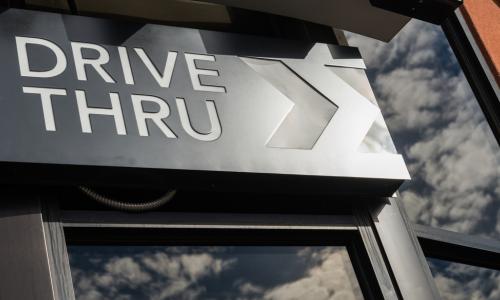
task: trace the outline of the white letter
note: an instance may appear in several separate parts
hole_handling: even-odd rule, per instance
[[[221,127],[214,101],[210,100],[206,100],[206,104],[211,124],[211,129],[209,133],[203,134],[196,132],[193,128],[190,121],[185,102],[184,98],[176,98],[177,105],[182,126],[187,133],[194,138],[203,141],[213,141],[217,139],[221,136]]]
[[[166,63],[164,69],[163,74],[160,74],[157,69],[153,64],[143,49],[139,48],[134,48],[137,54],[141,59],[149,71],[161,87],[167,88],[169,87],[174,68],[177,56],[177,52],[169,51],[167,55]]]
[[[19,37],[15,37],[21,76],[26,77],[30,77],[47,78],[54,77],[61,74],[65,69],[67,65],[67,61],[64,52],[55,44],[49,41],[37,38]],[[34,44],[44,46],[50,49],[55,54],[56,58],[56,64],[51,70],[43,71],[32,71],[30,67],[27,53],[26,44]]]
[[[27,94],[39,94],[41,97],[42,106],[45,125],[46,131],[56,131],[52,105],[51,96],[53,95],[66,96],[66,90],[62,89],[43,88],[31,87],[23,87],[23,92]]]
[[[167,126],[162,120],[163,119],[169,117],[170,111],[168,104],[160,98],[152,96],[140,95],[133,95],[131,96],[140,136],[149,136],[146,119],[151,119],[160,129],[164,133],[166,137],[171,138],[176,138],[176,136]],[[144,112],[142,104],[143,101],[148,101],[156,103],[159,107],[159,111],[154,113],[148,113]]]
[[[205,55],[193,54],[185,53],[185,56],[189,72],[194,90],[216,92],[223,93],[227,92],[225,88],[221,86],[215,86],[205,85],[201,84],[200,80],[199,75],[212,76],[219,76],[219,72],[215,70],[199,69],[197,68],[194,61],[196,60],[215,61],[215,57],[210,55]]]
[[[75,93],[80,117],[82,132],[88,133],[92,133],[90,121],[90,114],[99,115],[104,115],[113,116],[114,118],[116,129],[118,135],[126,135],[126,130],[120,103],[119,97],[117,93],[110,93],[111,105],[111,109],[103,108],[88,108],[86,99],[85,92],[81,90],[76,90]]]
[[[134,83],[133,75],[131,69],[130,63],[127,51],[125,47],[124,47],[119,46],[118,49],[120,59],[124,76],[125,82],[126,84],[133,85]]]
[[[96,71],[106,82],[111,83],[115,82],[111,76],[103,69],[102,65],[109,63],[109,55],[106,49],[98,45],[87,43],[71,42],[72,50],[74,58],[75,66],[78,80],[85,81],[87,80],[85,65],[91,65]],[[98,58],[94,59],[86,59],[82,57],[82,48],[92,49],[98,52],[99,54]]]

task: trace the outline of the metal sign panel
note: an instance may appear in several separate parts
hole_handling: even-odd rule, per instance
[[[107,170],[121,170],[136,177],[158,173],[157,182],[163,182],[162,174],[179,184],[197,185],[201,182],[235,182],[234,174],[246,174],[262,183],[274,175],[304,179],[293,181],[300,186],[314,177],[317,189],[388,194],[392,193],[409,176],[402,157],[392,152],[392,143],[366,78],[363,62],[355,48],[300,42],[148,24],[119,23],[101,19],[12,9],[0,13],[0,162],[21,177],[29,173],[36,179],[52,178],[56,182],[67,179],[68,174],[79,180],[119,182],[117,178],[102,179]],[[281,185],[276,181],[270,185]]]

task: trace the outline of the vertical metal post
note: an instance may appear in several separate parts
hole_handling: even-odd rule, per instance
[[[57,300],[74,300],[75,298],[71,274],[67,249],[63,226],[60,220],[60,213],[57,201],[50,199],[44,199],[42,206],[43,223],[48,256],[48,260],[51,274],[51,280],[53,288],[54,298]]]
[[[490,127],[498,143],[500,144],[500,89],[493,75],[462,14],[458,8],[454,14],[443,22],[442,28],[455,55],[466,77]]]
[[[51,283],[50,273],[40,202],[35,196],[4,196],[0,204],[0,235],[1,239],[0,248],[0,268],[2,275],[0,282],[0,300],[28,299],[53,300],[54,296]]]
[[[427,262],[416,236],[401,204],[397,198],[388,198],[386,203],[380,203],[372,208],[371,213],[372,219],[384,251],[391,268],[400,291],[403,298],[408,300],[435,299],[440,299],[440,297]]]
[[[385,300],[394,300],[400,298],[400,294],[394,284],[388,269],[377,238],[374,232],[373,225],[371,221],[371,217],[367,211],[363,209],[358,209],[355,213],[356,220],[359,232],[369,258],[373,266],[376,278]]]

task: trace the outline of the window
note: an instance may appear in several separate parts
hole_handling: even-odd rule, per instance
[[[500,239],[500,154],[500,149],[442,31],[441,27],[413,19],[391,42],[387,44],[352,34],[348,34],[349,44],[359,47],[367,64],[367,72],[398,151],[403,154],[413,179],[400,189],[402,200],[410,217],[414,222],[468,234],[474,234]]]
[[[359,217],[340,215],[302,215],[179,213],[157,212],[134,214],[100,211],[81,211],[61,211],[59,222],[61,233],[49,233],[48,240],[64,234],[63,244],[58,246],[68,256],[49,255],[60,272],[55,277],[61,285],[57,290],[80,299],[202,299],[290,299],[292,294],[301,299],[381,299],[382,288],[386,294],[396,294],[373,233]]]
[[[151,246],[69,246],[68,249],[76,299],[270,299],[363,299],[346,247],[338,246]]]

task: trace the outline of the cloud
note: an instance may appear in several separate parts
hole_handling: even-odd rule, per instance
[[[104,273],[86,274],[81,270],[74,270],[74,276],[76,279],[75,293],[78,295],[78,299],[86,300],[101,299],[106,299],[105,294],[115,294],[119,286],[129,286],[130,288],[134,288],[140,285],[148,282],[152,279],[149,274],[141,270],[141,266],[130,257],[122,257],[124,258],[112,257],[104,266]],[[99,289],[108,289],[108,291],[104,293]]]
[[[410,170],[413,180],[401,188],[402,200],[412,220],[416,222],[471,234],[479,234],[500,239],[500,149],[491,132],[468,84],[439,26],[413,20],[388,44],[348,33],[349,44],[358,46],[367,64],[369,77],[387,123],[399,152],[403,154]]]
[[[147,273],[141,270],[141,266],[137,263],[130,257],[126,257],[122,258],[113,258],[106,264],[104,268],[110,276],[120,281],[132,286],[136,286],[142,284],[151,280],[151,276]],[[103,281],[105,287],[109,282],[109,278]]]
[[[361,294],[360,289],[354,276],[354,271],[349,269],[350,263],[346,250],[338,251],[328,247],[320,252],[313,253],[310,257],[319,256],[319,264],[309,269],[304,277],[288,283],[282,284],[267,291],[263,294],[263,299],[274,300],[295,299],[338,300],[361,299]],[[303,252],[298,255],[304,255]]]
[[[440,294],[444,300],[477,300],[500,299],[500,271],[476,267],[462,264],[431,260],[430,266],[434,276],[436,284]]]
[[[235,259],[225,260],[213,257],[210,253],[180,254],[172,254],[158,251],[153,253],[146,253],[120,257],[112,257],[107,260],[102,260],[104,264],[102,270],[84,270],[77,267],[72,267],[72,274],[75,285],[75,293],[78,299],[84,300],[105,299],[134,299],[138,290],[144,293],[151,299],[166,299],[174,297],[178,299],[195,299],[206,290],[203,286],[198,285],[198,281],[209,276],[218,274],[231,267]]]
[[[236,280],[235,284],[241,296],[257,295],[261,294],[264,292],[264,288],[255,284],[250,282],[246,282],[242,280]]]
[[[379,75],[375,83],[376,90],[387,100],[381,104],[381,108],[386,114],[387,121],[399,130],[414,128],[418,126],[427,126],[437,121],[439,117],[437,108],[440,104],[443,86],[442,83],[447,81],[438,78],[433,70],[422,68],[418,68],[410,70],[399,68],[392,71]],[[405,114],[401,114],[400,111],[405,111]]]
[[[200,253],[195,247],[188,253],[165,251],[140,251],[109,257],[101,256],[97,253],[86,254],[81,257],[72,257],[72,274],[77,298],[86,300],[105,299],[171,299],[210,299],[217,298],[242,300],[327,299],[362,299],[362,295],[346,249],[342,247],[301,247],[294,252],[283,253],[288,260],[284,270],[258,268],[259,272],[255,272],[252,265],[259,261],[259,267],[270,265],[277,257],[265,255],[259,258],[236,251],[232,256],[230,251],[223,254],[224,259],[210,252]],[[102,265],[91,264],[85,268],[85,262],[96,257],[100,258]],[[281,272],[288,275],[282,276]],[[238,265],[241,259],[242,264]]]
[[[437,55],[433,49],[427,46],[437,43],[442,36],[441,36],[439,27],[434,26],[430,24],[412,20],[403,28],[402,32],[397,35],[390,43],[386,43],[370,38],[347,32],[346,36],[350,45],[359,47],[364,60],[369,68],[375,68],[380,69],[391,68],[395,64],[400,65],[401,57],[405,57],[404,63],[408,65],[417,65],[429,62],[434,59]]]

